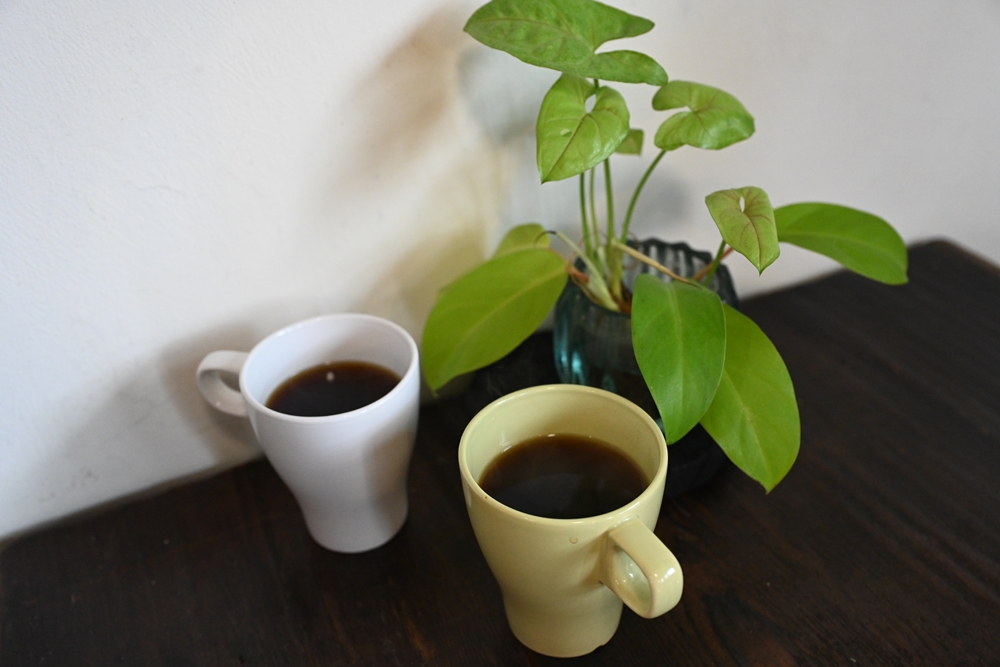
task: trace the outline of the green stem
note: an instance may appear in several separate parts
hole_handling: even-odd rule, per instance
[[[604,181],[606,194],[607,214],[607,240],[606,253],[608,265],[608,280],[611,293],[616,300],[621,301],[623,294],[623,289],[621,284],[622,268],[621,254],[613,252],[616,237],[615,230],[613,195],[610,160],[606,158],[603,163],[604,167]]]
[[[590,174],[589,193],[590,217],[592,228],[592,234],[595,245],[599,245],[599,241],[600,235],[598,225],[598,218],[596,208],[594,189],[595,181],[595,172],[592,168],[589,173]]]
[[[593,259],[599,267],[602,275],[602,281],[607,275],[607,253],[601,249],[600,239],[599,218],[596,211],[595,190],[596,168],[590,169],[590,199],[591,221],[593,226],[592,233],[596,252],[594,254]],[[600,79],[594,78],[593,83],[595,95],[601,88]]]
[[[581,172],[580,177],[580,191],[579,193],[583,235],[587,254],[591,256],[593,249],[586,207],[586,197],[585,192],[586,188],[585,177]]]
[[[624,220],[622,234],[620,239],[623,243],[627,243],[632,216],[638,199],[641,192],[647,181],[656,167],[667,151],[662,149],[661,151],[652,162],[640,180],[632,197]]]
[[[603,279],[606,272],[605,254],[600,239],[599,220],[596,209],[594,190],[594,170],[590,169],[589,197],[591,234],[593,244],[589,254],[592,265],[596,267]]]
[[[710,284],[722,260],[728,253],[726,249],[726,242],[724,239],[720,245],[715,257],[709,265],[697,273],[694,277],[695,280],[706,286]]]
[[[610,249],[612,241],[616,236],[614,228],[614,216],[613,193],[611,178],[610,163],[609,159],[605,159],[603,163],[604,171],[604,179],[607,209],[607,240],[608,248]]]

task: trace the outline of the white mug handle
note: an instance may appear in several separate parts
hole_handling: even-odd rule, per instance
[[[681,567],[675,556],[643,522],[633,517],[607,532],[601,566],[601,582],[616,594],[630,608],[643,618],[654,618],[670,610],[679,602],[683,589],[683,575]]]
[[[246,417],[247,413],[246,405],[240,392],[234,390],[224,382],[220,374],[224,372],[238,376],[249,353],[234,351],[222,350],[213,352],[206,356],[199,365],[197,372],[197,384],[204,399],[211,405],[221,411],[232,415]]]

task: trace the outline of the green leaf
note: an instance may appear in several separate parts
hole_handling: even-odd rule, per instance
[[[594,92],[594,86],[583,78],[563,74],[552,86],[543,100],[536,127],[538,169],[543,182],[560,180],[583,173],[600,163],[615,152],[629,132],[629,113],[624,100],[618,92],[608,87],[602,87],[597,90],[593,109],[587,111],[587,100]]]
[[[729,306],[724,306],[726,325],[726,353],[723,375],[714,399],[700,423],[735,464],[770,492],[791,468],[798,454],[800,442],[800,426],[798,409],[790,376],[779,354],[765,334],[748,318]]]
[[[662,85],[667,83],[668,78],[666,72],[657,62],[647,55],[633,51],[619,50],[597,54],[577,64],[567,66],[561,71],[588,79],[629,83],[645,83],[653,85]]]
[[[592,0],[493,0],[476,11],[467,22],[464,30],[483,44],[506,52],[527,63],[586,78],[658,85],[666,84],[667,74],[651,57],[629,51],[618,51],[596,54],[596,49],[607,41],[641,35],[652,29],[654,24],[648,20]]]
[[[843,206],[823,203],[796,203],[775,209],[775,218],[779,240],[811,250],[836,260],[847,268],[876,281],[897,285],[907,283],[908,256],[904,242],[896,230],[883,219],[871,214]]]
[[[726,323],[720,298],[710,290],[675,281],[666,283],[648,274],[641,274],[635,281],[632,309],[632,337],[636,359],[659,410],[668,444],[678,440],[698,423],[712,402],[722,376],[726,347]]]
[[[422,358],[426,380],[432,390],[438,389],[454,377],[487,365],[505,356],[537,329],[554,305],[568,277],[565,260],[553,251],[540,248],[529,248],[508,253],[489,260],[458,279],[441,293],[425,324],[422,342]]]
[[[550,244],[548,233],[539,223],[527,223],[513,227],[509,230],[501,241],[493,255],[495,257],[530,248],[548,248]]]
[[[726,243],[742,254],[761,272],[778,258],[780,251],[774,213],[767,194],[762,189],[753,187],[717,191],[706,197],[706,204]]]
[[[641,155],[644,136],[643,130],[639,129],[630,129],[625,139],[616,150],[617,154],[637,155]]]
[[[735,97],[717,88],[686,81],[671,81],[659,89],[652,101],[655,110],[669,110],[687,107],[689,111],[674,114],[659,127],[654,139],[655,146],[670,151],[685,145],[706,149],[720,149],[747,138],[754,133],[754,119]]]

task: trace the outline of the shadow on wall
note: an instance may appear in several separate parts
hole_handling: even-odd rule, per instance
[[[457,65],[460,91],[463,101],[476,124],[494,144],[501,146],[519,142],[526,138],[534,139],[535,125],[539,108],[544,95],[558,77],[558,72],[527,65],[506,53],[485,46],[470,39],[466,48],[462,50]]]
[[[357,129],[346,146],[331,147],[330,172],[333,176],[324,185],[323,218],[337,222],[343,194],[370,200],[366,210],[380,210],[379,202],[373,200],[413,188],[401,229],[418,231],[388,240],[380,257],[381,274],[357,303],[359,310],[389,318],[407,329],[419,342],[421,331],[439,290],[483,259],[503,232],[501,218],[509,185],[518,172],[535,168],[518,162],[525,138],[533,138],[534,114],[553,76],[524,76],[517,60],[477,44],[461,30],[467,17],[452,8],[442,8],[429,15],[413,32],[386,55],[349,96],[350,107],[337,112],[344,117],[330,119]],[[356,234],[356,229],[340,229],[341,234]],[[399,244],[413,243],[400,252]]]
[[[392,265],[386,267],[384,277],[359,300],[360,307],[365,312],[392,320],[409,332],[420,345],[423,326],[435,302],[439,290],[476,265],[486,254],[482,231],[476,228],[471,218],[463,226],[446,235],[430,235],[414,246]],[[424,218],[420,224],[433,222]],[[462,215],[463,211],[452,211],[456,215]]]
[[[533,134],[534,116],[552,75],[529,73],[516,60],[476,44],[461,31],[465,17],[441,9],[427,18],[367,76],[351,99],[355,141],[345,146],[329,146],[326,210],[336,209],[335,194],[346,192],[369,203],[421,177],[403,228],[422,230],[401,240],[414,242],[388,258],[355,301],[345,307],[344,294],[319,290],[283,304],[259,304],[236,322],[175,342],[154,363],[121,378],[113,399],[96,408],[51,464],[63,473],[65,496],[86,496],[82,488],[94,483],[104,496],[133,495],[136,485],[155,486],[166,477],[190,479],[190,470],[200,468],[199,477],[261,455],[248,421],[220,413],[203,402],[195,383],[195,371],[203,356],[216,349],[249,350],[267,334],[293,321],[326,312],[352,310],[380,315],[400,323],[418,338],[439,289],[479,262],[496,243],[512,169],[535,169],[514,163],[509,154],[518,152]],[[107,444],[130,440],[135,446],[124,450]],[[116,488],[115,475],[134,488]]]
[[[534,124],[539,102],[557,74],[524,65],[511,57],[479,45],[461,31],[465,16],[442,8],[428,17],[373,70],[350,98],[356,140],[346,146],[329,146],[327,209],[336,209],[335,192],[347,192],[368,202],[396,191],[421,175],[404,228],[421,230],[402,239],[413,244],[389,255],[353,303],[345,303],[343,293],[318,290],[281,304],[258,304],[236,322],[175,342],[150,366],[122,376],[113,399],[97,408],[50,464],[60,472],[64,496],[86,497],[85,487],[95,484],[105,496],[133,493],[107,477],[119,475],[125,483],[155,485],[166,476],[186,477],[192,469],[201,469],[200,475],[231,466],[261,455],[247,420],[219,413],[203,402],[194,382],[196,366],[207,353],[219,349],[249,350],[267,334],[296,320],[331,311],[353,310],[376,314],[396,321],[418,338],[439,290],[489,254],[502,233],[504,211],[512,225],[534,219],[555,227],[561,214],[548,215],[542,202],[551,202],[554,184],[541,191],[533,163]],[[575,220],[575,185],[570,185],[566,219]],[[109,442],[133,442],[129,449],[109,447]],[[39,503],[62,502],[54,497],[37,499]]]
[[[406,177],[425,163],[429,151],[455,130],[457,95],[455,79],[456,62],[466,42],[460,16],[448,9],[439,9],[429,16],[370,72],[348,98],[350,108],[337,112],[352,116],[348,123],[356,129],[353,143],[332,153],[329,173],[335,174],[330,190],[331,194],[343,190],[377,196],[388,185]]]
[[[506,179],[502,152],[484,133],[456,139],[456,133],[469,126],[458,85],[458,64],[471,42],[461,31],[463,17],[440,9],[420,24],[367,75],[349,97],[348,123],[355,128],[353,144],[328,146],[326,190],[319,192],[323,220],[334,220],[340,192],[369,204],[406,186],[417,170],[424,170],[405,228],[427,231],[410,237],[417,242],[377,264],[379,276],[368,276],[368,290],[346,305],[343,293],[319,289],[289,303],[265,305],[244,314],[240,322],[177,342],[162,354],[158,370],[126,383],[122,393],[131,396],[160,396],[159,409],[123,401],[110,402],[81,430],[80,440],[95,442],[111,436],[100,435],[106,424],[131,422],[125,426],[141,440],[127,465],[141,465],[153,471],[172,469],[170,456],[190,462],[194,445],[208,450],[206,458],[219,463],[213,469],[234,465],[261,454],[248,420],[220,413],[203,402],[195,383],[196,367],[208,352],[220,349],[249,350],[268,334],[294,321],[323,313],[351,310],[379,315],[400,323],[418,339],[438,290],[484,257],[484,239],[502,204]],[[136,420],[144,412],[157,413],[157,419],[181,420],[191,443],[167,442],[178,427]],[[335,242],[348,230],[334,226],[315,243]],[[101,447],[96,443],[73,456],[82,464]]]

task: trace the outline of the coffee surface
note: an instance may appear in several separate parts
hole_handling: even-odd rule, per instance
[[[635,499],[648,486],[648,480],[638,465],[627,456],[603,441],[578,435],[552,434],[527,440],[504,451],[488,465],[479,482],[483,490],[493,498],[513,509],[536,516],[561,519],[573,519],[599,515],[618,509]]]
[[[383,397],[399,383],[400,377],[390,370],[376,364],[357,361],[339,361],[310,368],[286,380],[276,388],[266,402],[267,407],[282,413],[297,416],[327,416],[351,411],[365,406]]]

